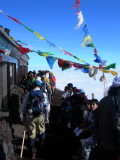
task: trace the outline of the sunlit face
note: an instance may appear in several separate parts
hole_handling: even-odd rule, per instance
[[[98,108],[98,104],[94,103],[96,102],[91,102],[91,110],[93,110],[93,111]]]

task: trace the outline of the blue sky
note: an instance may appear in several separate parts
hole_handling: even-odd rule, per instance
[[[86,47],[82,48],[81,44],[83,41],[84,35],[82,26],[77,30],[74,29],[78,22],[78,18],[76,14],[77,9],[72,9],[75,4],[75,0],[62,0],[58,1],[54,0],[15,0],[1,0],[0,6],[0,10],[12,17],[16,18],[22,23],[31,29],[37,32],[46,39],[70,53],[90,64],[98,67],[98,63],[93,62],[95,58],[94,55],[93,48],[88,48]],[[120,0],[81,0],[79,9],[82,13],[86,23],[89,33],[101,59],[107,60],[107,65],[110,65],[112,63],[116,63],[116,69],[110,69],[119,73],[120,73],[120,60],[119,47],[120,30],[119,32],[120,24],[119,20],[120,12]],[[29,63],[29,70],[43,70],[47,69],[55,73],[57,80],[57,88],[61,89],[63,90],[65,85],[70,82],[78,88],[83,88],[90,99],[91,97],[91,93],[94,93],[96,98],[101,99],[103,96],[104,84],[99,80],[102,73],[100,70],[96,76],[96,80],[95,80],[79,70],[73,70],[76,68],[72,68],[64,71],[61,71],[56,60],[52,70],[50,68],[47,62],[45,57],[42,57],[33,52],[27,54],[30,58]],[[17,23],[0,12],[0,25],[11,30],[10,35],[16,39],[33,47],[33,50],[39,50],[43,52],[52,52],[56,54],[54,56],[62,59],[80,63],[82,63],[68,55],[66,55],[55,47],[51,47],[46,41],[42,41],[38,38],[31,32],[26,29],[21,25]],[[109,86],[111,84],[114,77],[111,73],[106,73],[105,76]]]

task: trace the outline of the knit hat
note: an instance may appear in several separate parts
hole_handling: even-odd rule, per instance
[[[52,73],[50,74],[54,76],[54,73]]]
[[[39,76],[37,76],[36,79],[37,80],[41,82],[41,77]]]
[[[120,76],[116,76],[113,80],[111,87],[120,87]]]
[[[84,93],[86,92],[82,89],[81,89],[75,94],[79,94]]]

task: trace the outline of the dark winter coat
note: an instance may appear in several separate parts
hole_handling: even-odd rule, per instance
[[[97,115],[95,119],[95,121],[99,130],[100,136],[100,143],[103,148],[108,149],[120,149],[120,89],[116,88],[111,88],[107,96],[100,100],[98,110]]]

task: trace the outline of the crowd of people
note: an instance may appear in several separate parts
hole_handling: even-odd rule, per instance
[[[84,89],[79,89],[69,82],[64,88],[64,92],[63,90],[61,96],[62,101],[60,105],[61,107],[61,111],[59,116],[61,123],[64,123],[69,132],[71,132],[73,137],[78,141],[78,147],[76,151],[76,155],[73,155],[71,159],[76,160],[120,160],[120,77],[116,76],[113,80],[112,84],[108,91],[108,95],[104,97],[99,101],[93,97],[90,99],[87,97]],[[40,146],[45,143],[45,123],[49,122],[50,110],[51,92],[53,99],[54,89],[56,86],[56,79],[53,72],[52,74],[48,71],[38,71],[38,74],[34,71],[29,71],[26,79],[25,75],[21,81],[21,86],[23,89],[28,91],[28,94],[26,102],[26,108],[28,113],[27,115],[28,129],[29,143],[31,151],[35,153],[35,138],[36,134],[39,134]]]
[[[49,122],[50,112],[51,108],[50,103],[51,103],[51,99],[53,99],[54,93],[54,89],[56,86],[56,79],[54,75],[54,73],[52,73],[49,71],[43,71],[39,70],[37,74],[35,71],[29,71],[27,75],[24,75],[22,80],[20,81],[20,85],[24,90],[26,94],[25,97],[25,102],[23,108],[23,113],[25,121],[27,124],[26,131],[27,129],[28,135],[29,145],[30,153],[32,153],[32,159],[34,159],[34,157],[33,157],[37,150],[35,146],[35,139],[37,135],[39,138],[39,148],[40,148],[44,145],[45,141],[45,138],[46,124],[50,123]]]
[[[35,70],[32,71],[30,71],[26,74],[28,75],[23,75],[23,77],[20,82],[21,87],[25,90],[29,91],[34,88],[34,82],[35,80],[39,80],[41,82],[42,88],[42,89],[46,91],[46,92],[48,96],[50,102],[52,97],[53,99],[54,93],[54,89],[56,86],[56,78],[54,74],[47,70],[38,70],[38,72],[37,74]]]
[[[93,98],[92,99],[88,99],[83,89],[79,89],[76,87],[74,87],[72,83],[67,84],[64,89],[62,93],[62,99],[61,108],[62,106],[61,119],[67,124],[65,125],[69,128],[69,132],[73,132],[73,138],[75,137],[78,142],[78,150],[75,155],[72,156],[72,160],[120,160],[120,77],[116,76],[113,80],[113,82],[108,91],[108,95],[100,100]]]

